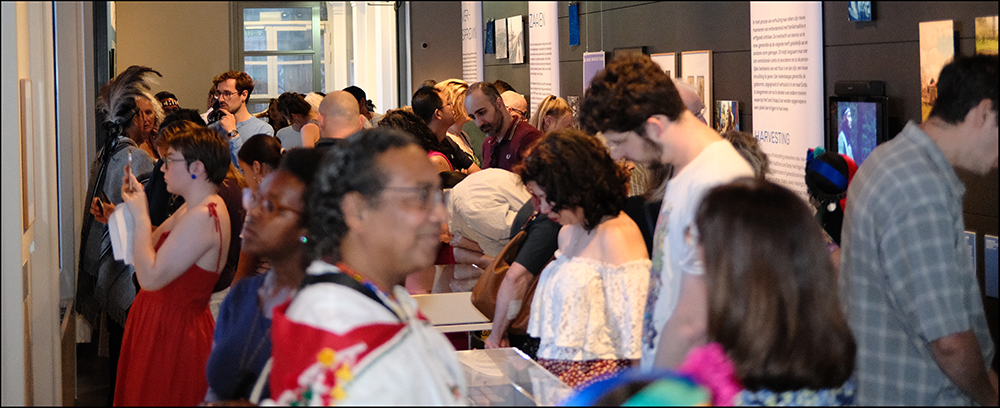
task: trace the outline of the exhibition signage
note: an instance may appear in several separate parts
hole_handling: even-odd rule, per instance
[[[806,153],[808,149],[824,145],[824,103],[822,31],[822,4],[818,2],[771,3],[751,2],[750,16],[753,134],[770,160],[768,179],[791,189],[804,198],[809,197],[804,182]]]
[[[484,45],[481,36],[483,32],[482,7],[482,1],[462,1],[462,70],[463,80],[469,83],[479,82],[483,81],[483,77]]]
[[[530,90],[530,105],[529,110],[532,114],[546,96],[551,95],[560,96],[560,84],[557,1],[547,1],[545,2],[528,2],[529,18],[528,23]]]
[[[603,50],[598,52],[585,52],[583,55],[584,62],[583,63],[583,88],[585,92],[589,88],[592,78],[605,67],[605,62],[606,54]]]

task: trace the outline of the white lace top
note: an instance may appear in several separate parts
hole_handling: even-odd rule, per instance
[[[537,357],[549,359],[581,361],[604,359],[640,359],[643,315],[647,296],[651,264],[648,259],[635,260],[619,265],[614,265],[582,257],[563,257],[561,251],[557,251],[555,260],[542,271],[532,302],[528,327],[528,334],[541,339]]]

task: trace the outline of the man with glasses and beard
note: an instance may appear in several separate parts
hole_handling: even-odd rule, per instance
[[[264,121],[255,117],[248,112],[246,103],[254,88],[254,84],[252,78],[244,72],[238,71],[228,71],[215,77],[213,83],[217,91],[219,106],[223,116],[217,121],[208,126],[226,136],[230,143],[230,148],[232,163],[238,167],[237,153],[245,141],[242,135],[247,138],[262,133],[273,136],[274,132],[273,128]]]

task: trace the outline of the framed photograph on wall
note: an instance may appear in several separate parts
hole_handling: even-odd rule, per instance
[[[486,34],[484,37],[484,54],[495,54],[495,21],[488,21],[486,24]]]
[[[860,21],[872,21],[872,1],[848,1],[848,9],[849,21],[859,22]]]
[[[628,47],[616,48],[613,50],[612,59],[617,59],[619,56],[629,54],[639,54],[648,55],[646,46],[640,46],[638,47]]]
[[[508,47],[507,24],[506,19],[501,19],[499,20],[495,20],[495,57],[498,59],[503,59],[508,57]]]
[[[714,122],[716,130],[721,134],[733,130],[740,131],[739,118],[739,108],[738,101],[732,100],[717,100],[715,108]]]
[[[675,78],[677,73],[676,66],[676,53],[658,53],[650,55],[651,60],[659,65],[670,78]]]
[[[525,51],[525,41],[523,25],[523,16],[519,15],[507,18],[507,30],[508,44],[509,62],[512,64],[520,64],[524,63]]]
[[[998,16],[993,16],[989,17],[980,17],[975,19],[976,49],[976,54],[994,55],[998,55]]]
[[[926,120],[937,98],[937,78],[942,68],[953,60],[955,54],[954,41],[954,27],[953,20],[943,20],[919,23],[920,76],[920,85],[922,120]]]
[[[682,78],[696,89],[705,106],[705,112],[703,112],[703,117],[708,118],[714,118],[714,109],[712,86],[712,53],[709,49],[700,51],[687,51],[681,53],[681,73],[680,78]]]

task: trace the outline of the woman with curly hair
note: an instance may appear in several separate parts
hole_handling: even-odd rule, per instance
[[[570,386],[581,387],[601,376],[635,364],[640,357],[642,322],[651,265],[639,228],[624,212],[627,177],[623,169],[612,160],[607,151],[598,140],[576,129],[565,129],[543,136],[516,171],[540,205],[539,211],[563,226],[558,234],[558,249],[554,260],[541,272],[531,305],[528,334],[539,339],[538,362]],[[586,178],[578,172],[586,168]]]

